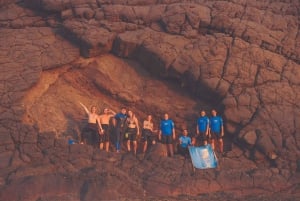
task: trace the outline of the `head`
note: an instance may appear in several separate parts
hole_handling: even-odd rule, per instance
[[[203,109],[202,111],[201,109],[200,114],[202,117],[206,115],[206,113]]]
[[[104,108],[103,111],[104,114],[108,114],[109,110],[108,108]]]
[[[133,112],[130,110],[129,109],[127,113],[129,117],[133,117]]]
[[[152,119],[152,115],[148,115],[147,118],[148,121],[151,121]]]
[[[91,112],[94,113],[96,113],[97,109],[97,107],[96,106],[92,106],[91,108]]]
[[[127,110],[125,109],[127,108],[123,107],[121,109],[121,113],[125,115]]]
[[[217,112],[214,108],[211,112],[212,116],[216,116],[217,114]]]
[[[187,129],[183,129],[183,135],[186,136],[188,135],[188,130]]]
[[[164,120],[168,120],[169,118],[169,117],[168,113],[165,113],[164,116]]]

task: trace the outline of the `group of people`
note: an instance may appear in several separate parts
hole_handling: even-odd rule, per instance
[[[200,113],[200,117],[197,119],[196,126],[196,134],[189,136],[188,128],[184,128],[180,137],[179,136],[178,152],[183,155],[188,155],[188,146],[199,146],[206,145],[210,143],[213,149],[217,149],[222,155],[224,151],[223,148],[223,140],[224,132],[223,119],[217,115],[217,112],[214,108],[211,112],[211,117],[207,116],[205,111],[203,109]],[[163,144],[166,144],[168,155],[172,157],[174,154],[173,148],[174,140],[176,139],[174,122],[170,119],[168,114],[166,113],[160,123],[159,138]]]
[[[103,110],[103,114],[99,115],[97,113],[97,108],[92,105],[90,112],[84,104],[80,103],[88,115],[88,123],[82,133],[81,143],[94,145],[102,150],[110,151],[110,142],[114,142],[117,154],[121,151],[122,144],[125,140],[125,146],[128,152],[132,151],[136,156],[138,145],[138,139],[140,138],[143,145],[142,148],[142,152],[145,153],[149,143],[154,144],[158,140],[166,146],[168,155],[172,157],[174,154],[174,144],[176,139],[175,126],[174,122],[170,119],[168,114],[166,112],[163,118],[160,122],[159,129],[157,135],[157,130],[154,130],[154,125],[152,119],[152,115],[148,115],[142,124],[142,128],[140,128],[138,119],[133,112],[123,107],[119,113],[117,113],[110,109],[106,108]],[[203,109],[200,113],[200,117],[197,119],[197,123],[195,135],[189,136],[188,128],[183,128],[182,134],[179,138],[178,145],[178,152],[185,155],[188,154],[188,146],[198,146],[211,144],[213,149],[218,148],[219,153],[223,153],[223,142],[222,138],[224,135],[223,121],[214,108],[211,112],[211,117],[206,116],[206,113]]]
[[[120,152],[123,142],[126,141],[126,146],[128,153],[132,150],[134,154],[137,154],[137,140],[141,133],[142,134],[141,139],[143,143],[143,152],[145,153],[147,149],[148,143],[156,144],[156,140],[154,132],[155,132],[153,125],[152,119],[152,115],[148,115],[146,119],[143,122],[142,130],[140,129],[138,120],[133,112],[123,107],[119,113],[117,113],[110,109],[106,108],[103,110],[103,114],[99,115],[97,114],[97,110],[95,106],[92,106],[90,112],[84,104],[80,103],[86,112],[88,116],[88,123],[82,132],[81,141],[82,144],[90,144],[103,150],[109,151],[110,147],[110,142],[114,142],[116,151],[118,153]]]

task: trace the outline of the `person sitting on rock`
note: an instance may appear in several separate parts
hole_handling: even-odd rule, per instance
[[[116,148],[117,153],[119,153],[120,152],[123,140],[123,137],[125,132],[126,126],[125,124],[127,116],[126,113],[126,109],[127,108],[123,107],[121,108],[121,112],[116,114],[114,117],[116,122],[115,130]]]
[[[139,125],[138,120],[131,110],[128,110],[128,116],[126,120],[127,125],[127,129],[125,133],[127,141],[127,151],[130,152],[131,150],[131,141],[133,144],[133,151],[135,156],[137,153],[137,137],[139,134]]]
[[[155,139],[153,135],[153,126],[152,115],[148,115],[146,121],[145,119],[143,123],[142,136],[141,140],[144,144],[143,149],[143,153],[145,153],[146,152],[148,143],[156,144],[154,143],[156,143]]]
[[[213,149],[217,148],[216,147],[216,141],[218,141],[218,150],[222,155],[223,153],[223,139],[222,139],[224,135],[223,119],[219,116],[217,116],[217,113],[215,109],[214,108],[211,112],[212,116],[210,119],[210,126],[211,144]]]
[[[175,127],[174,123],[170,118],[169,120],[169,116],[166,112],[164,115],[164,119],[160,121],[159,141],[160,139],[162,143],[166,145],[167,153],[168,155],[169,153],[170,157],[173,157],[174,153],[173,148],[173,140],[175,140]]]
[[[188,136],[188,131],[185,127],[185,129],[183,129],[182,137],[181,135],[179,138],[178,153],[184,156],[185,157],[187,157],[189,154],[188,146],[191,146],[192,144],[191,137]]]
[[[85,130],[85,136],[83,140],[87,140],[88,144],[90,144],[96,147],[98,147],[99,143],[99,132],[102,132],[103,130],[100,123],[98,114],[97,113],[96,114],[97,110],[96,106],[92,106],[90,112],[84,104],[80,102],[80,105],[83,107],[85,111],[88,116],[88,124],[86,129]]]
[[[113,111],[107,108],[106,107],[103,111],[103,114],[100,115],[99,118],[100,123],[103,130],[104,131],[100,133],[100,150],[103,150],[105,143],[105,149],[107,153],[109,150],[110,135],[108,130],[109,128],[109,124],[110,120],[116,113]]]
[[[206,115],[205,111],[201,109],[200,116],[197,120],[196,133],[196,145],[199,146],[203,145],[207,145],[208,136],[209,128],[209,119]]]

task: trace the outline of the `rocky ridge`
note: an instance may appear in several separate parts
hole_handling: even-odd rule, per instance
[[[99,0],[53,1],[7,0],[0,2],[0,84],[0,129],[1,187],[0,200],[88,200],[132,198],[140,198],[144,196],[176,196],[184,194],[195,195],[221,191],[242,195],[253,193],[271,193],[284,190],[294,193],[298,193],[300,157],[299,112],[299,1],[169,1],[103,1]],[[227,157],[221,160],[221,171],[209,170],[190,175],[189,163],[181,158],[171,159],[151,155],[142,160],[137,160],[129,155],[119,155],[102,153],[87,146],[68,146],[65,136],[79,137],[80,130],[84,125],[83,112],[78,104],[79,100],[89,105],[108,106],[116,110],[124,104],[135,109],[140,117],[150,112],[157,118],[165,111],[169,111],[179,126],[187,124],[191,129],[199,108],[210,109],[217,106],[226,121],[226,135],[235,142]],[[16,189],[20,190],[18,194],[14,193]]]

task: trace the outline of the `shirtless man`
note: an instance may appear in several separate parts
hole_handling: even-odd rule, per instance
[[[103,130],[104,131],[100,133],[100,150],[103,150],[105,143],[105,149],[107,153],[109,150],[109,144],[110,140],[109,133],[108,128],[109,130],[109,124],[110,120],[116,113],[113,111],[107,108],[106,107],[103,111],[103,115],[102,113],[99,117],[99,120]]]
[[[103,131],[102,127],[100,123],[98,114],[96,113],[97,109],[96,106],[92,106],[90,112],[84,104],[80,102],[80,104],[84,109],[86,113],[88,116],[88,121],[87,130],[90,135],[88,138],[91,144],[95,146],[96,144],[98,147],[99,137],[99,129],[101,133]]]

